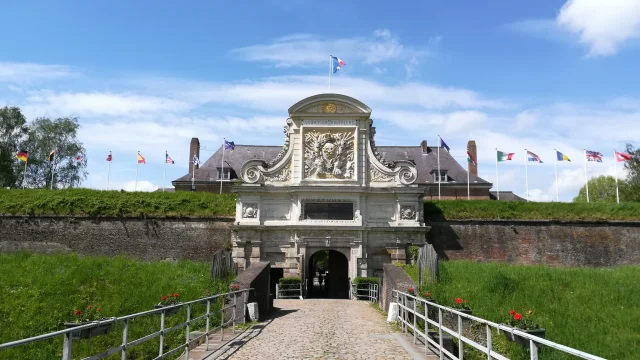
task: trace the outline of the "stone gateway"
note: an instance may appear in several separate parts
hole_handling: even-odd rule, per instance
[[[332,286],[337,297],[343,297],[349,278],[381,275],[383,264],[395,261],[405,261],[407,245],[424,245],[425,233],[422,210],[425,187],[415,184],[418,174],[414,160],[386,161],[375,145],[371,109],[356,99],[336,94],[323,94],[306,98],[291,107],[284,131],[285,137],[284,145],[274,159],[255,159],[246,161],[241,168],[242,183],[232,189],[237,194],[236,217],[232,232],[233,255],[240,268],[246,268],[253,262],[270,261],[272,268],[281,269],[281,276],[299,276],[307,281],[309,288],[317,279],[319,262],[314,260],[314,255],[323,252],[328,253],[327,284]]]

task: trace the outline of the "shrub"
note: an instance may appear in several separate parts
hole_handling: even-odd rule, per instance
[[[299,284],[301,283],[301,279],[298,277],[286,277],[288,278],[283,278],[279,279],[279,283],[282,285],[288,285]]]
[[[364,284],[379,284],[380,282],[380,278],[376,277],[357,277],[353,279],[353,283],[357,285]]]

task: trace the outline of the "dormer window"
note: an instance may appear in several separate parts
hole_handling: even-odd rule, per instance
[[[223,168],[217,168],[217,180],[230,180],[231,172],[231,168],[227,167]]]
[[[447,173],[447,170],[444,170],[440,169],[439,171],[436,169],[431,172],[433,177],[433,181],[437,183],[440,182],[448,182],[449,180]]]

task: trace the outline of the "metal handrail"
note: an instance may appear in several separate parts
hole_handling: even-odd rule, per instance
[[[445,354],[448,358],[462,360],[465,343],[487,354],[488,359],[494,358],[500,360],[510,360],[492,349],[492,328],[525,338],[529,341],[530,360],[538,360],[538,352],[540,345],[547,346],[571,355],[590,360],[606,360],[606,359],[568,347],[505,325],[499,324],[449,308],[398,290],[393,290],[392,296],[396,298],[399,310],[398,319],[401,323],[402,333],[412,329],[415,344],[418,336],[424,339],[425,355],[429,345],[433,346],[438,352],[441,360]],[[471,320],[485,325],[487,339],[486,346],[478,343],[462,335],[462,318]],[[459,358],[443,347],[443,331],[458,340],[458,350]],[[443,325],[443,312],[448,312],[457,315],[457,332]],[[438,342],[432,340],[428,335],[428,324],[438,328]],[[434,307],[438,309],[438,317],[437,321],[429,318],[428,307]],[[425,320],[425,332],[420,331],[417,325],[417,319]],[[424,314],[417,312],[417,303],[421,303],[424,307]],[[407,307],[407,302],[413,300],[413,308]]]
[[[360,297],[365,297],[365,300],[371,302],[377,302],[379,298],[379,292],[380,286],[379,284],[365,283],[355,284],[357,283],[350,282],[350,298],[360,299]]]
[[[279,284],[281,283],[276,284],[276,294],[278,299],[296,298],[300,298],[303,294],[303,285],[301,281],[300,283],[290,284]]]
[[[246,296],[244,303],[248,301],[249,292],[255,289],[250,288],[211,296],[198,299],[160,308],[127,315],[119,317],[115,317],[41,335],[0,344],[0,350],[27,344],[60,336],[64,336],[62,360],[72,360],[72,334],[81,330],[95,328],[108,324],[114,324],[120,320],[124,323],[122,336],[123,340],[121,345],[86,358],[93,360],[101,359],[121,351],[121,359],[126,360],[127,350],[131,347],[160,336],[159,355],[155,359],[163,359],[169,355],[173,354],[184,348],[186,358],[189,358],[189,345],[205,336],[207,350],[209,345],[209,335],[220,328],[221,332],[221,340],[224,336],[224,325],[232,324],[235,333],[237,299],[238,295]],[[133,341],[128,342],[128,324],[131,319],[158,313],[161,315],[160,322],[160,330],[146,335]],[[166,333],[186,327],[186,342],[164,353],[164,337]],[[165,328],[165,311],[171,309],[185,307],[187,311],[186,321],[169,328]],[[189,339],[189,332],[190,324],[206,318],[205,333],[193,339]],[[200,303],[206,300],[206,314],[191,319],[191,304]],[[225,299],[229,296],[233,296],[233,303],[225,307],[224,300],[221,309],[211,311],[211,303],[219,298]],[[210,317],[217,312],[221,313],[220,325],[210,330]],[[225,322],[224,315],[226,309],[233,309],[233,317]]]

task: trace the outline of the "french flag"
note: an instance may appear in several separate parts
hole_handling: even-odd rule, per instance
[[[341,70],[343,66],[346,66],[346,63],[341,59],[337,57],[333,56],[331,56],[332,60],[332,63],[333,73],[335,73],[339,70]]]

